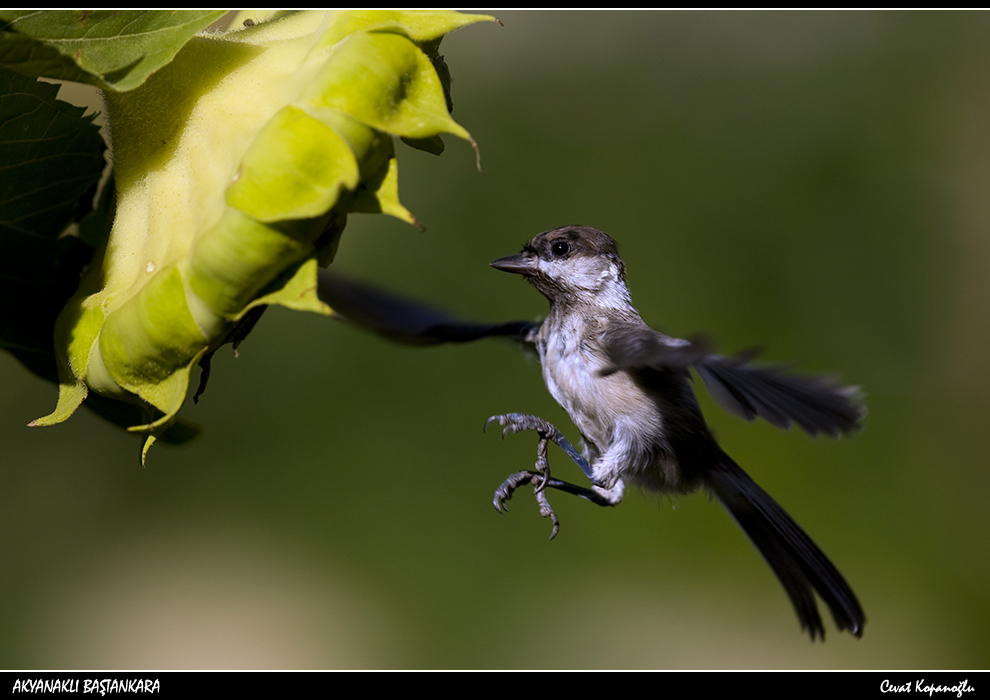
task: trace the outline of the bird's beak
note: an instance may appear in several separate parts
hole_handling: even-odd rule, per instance
[[[535,268],[535,258],[530,254],[522,253],[515,255],[502,258],[490,263],[491,266],[499,270],[507,272],[526,275],[532,273]]]

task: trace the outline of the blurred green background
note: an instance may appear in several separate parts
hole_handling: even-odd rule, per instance
[[[335,267],[478,320],[538,318],[547,303],[522,281],[487,267],[539,231],[571,222],[597,226],[619,240],[635,301],[647,323],[679,336],[709,332],[727,353],[760,345],[767,360],[787,361],[864,386],[870,411],[863,433],[837,442],[736,420],[701,398],[723,447],[811,534],[853,585],[869,617],[862,640],[838,633],[827,616],[827,643],[809,643],[775,577],[722,508],[701,494],[670,500],[632,492],[617,509],[602,509],[564,494],[550,494],[563,525],[555,542],[529,493],[520,493],[501,517],[491,508],[492,491],[508,473],[532,465],[535,439],[480,431],[488,414],[509,411],[540,413],[576,439],[576,431],[542,386],[538,365],[507,342],[427,349],[406,349],[316,316],[271,309],[235,357],[218,352],[208,393],[181,415],[205,428],[199,440],[180,448],[155,446],[142,470],[137,439],[83,411],[56,428],[24,427],[54,407],[57,390],[0,356],[0,665],[7,668],[421,668],[986,668],[990,663],[990,518],[986,446],[990,407],[990,15],[971,13],[766,13],[504,12],[503,25],[472,26],[448,36],[442,47],[454,79],[454,116],[480,143],[484,175],[476,172],[470,147],[450,137],[441,159],[399,145],[401,199],[428,227],[426,234],[386,217],[352,216]],[[558,477],[581,477],[559,451],[550,453]]]

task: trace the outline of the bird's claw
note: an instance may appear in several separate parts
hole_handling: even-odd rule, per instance
[[[553,525],[551,534],[548,539],[553,540],[557,535],[559,531],[560,522],[548,500],[545,491],[545,483],[548,477],[544,477],[542,483],[534,491],[536,499],[540,506],[540,513],[541,517],[550,518]]]
[[[502,434],[503,438],[507,435],[529,430],[535,431],[543,438],[552,437],[558,432],[556,428],[546,420],[536,416],[517,413],[510,413],[490,416],[485,423],[484,430],[493,422],[498,422],[503,428]]]
[[[506,514],[507,510],[506,504],[511,498],[516,488],[530,482],[535,475],[529,471],[522,471],[511,475],[497,488],[494,495],[493,504],[497,512]]]
[[[549,474],[530,471],[522,471],[511,475],[496,489],[493,501],[496,512],[503,513],[507,512],[506,504],[511,498],[515,490],[519,487],[529,483],[534,484],[534,495],[540,507],[540,516],[550,518],[553,524],[550,540],[554,539],[559,531],[560,522],[548,500],[545,492],[546,484],[549,479]]]
[[[503,428],[502,435],[530,430],[536,431],[539,437],[535,467],[534,471],[523,471],[510,475],[496,490],[493,502],[496,510],[500,513],[507,512],[506,503],[511,497],[516,488],[529,483],[533,484],[535,497],[540,507],[540,515],[551,519],[553,527],[549,540],[554,538],[559,530],[559,520],[549,502],[545,491],[550,479],[549,463],[547,454],[548,442],[562,437],[557,429],[545,419],[532,415],[516,413],[510,413],[490,416],[484,425],[486,429],[493,422],[499,423]]]

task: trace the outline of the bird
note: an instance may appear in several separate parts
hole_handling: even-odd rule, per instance
[[[343,317],[400,342],[420,345],[471,341],[494,336],[510,337],[536,350],[547,389],[578,429],[580,451],[554,425],[537,416],[518,413],[493,414],[485,424],[500,423],[504,435],[528,431],[538,433],[537,458],[534,468],[513,473],[495,490],[494,507],[501,513],[517,488],[531,484],[542,515],[552,520],[551,540],[559,533],[559,521],[547,497],[548,487],[578,496],[601,506],[618,506],[628,485],[659,494],[676,495],[705,490],[726,508],[768,563],[793,605],[802,629],[814,640],[826,636],[815,593],[827,604],[838,628],[861,638],[866,619],[856,595],[831,561],[790,516],[720,447],[704,418],[692,386],[690,369],[696,373],[722,408],[747,420],[762,418],[781,429],[796,424],[810,434],[836,437],[859,430],[865,412],[858,387],[838,385],[832,378],[793,374],[781,367],[755,364],[753,351],[733,356],[716,355],[705,338],[678,339],[647,326],[632,302],[626,281],[626,268],[613,237],[590,226],[569,225],[542,232],[523,245],[522,252],[490,262],[494,269],[522,276],[550,302],[546,319],[493,324],[461,322],[433,309],[328,274],[320,277],[320,295]],[[553,442],[586,474],[589,486],[570,483],[549,475],[548,442]]]

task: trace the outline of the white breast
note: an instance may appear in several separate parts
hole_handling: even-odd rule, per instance
[[[544,380],[552,396],[567,413],[586,439],[592,442],[603,456],[614,447],[623,447],[623,453],[633,446],[628,443],[641,433],[644,425],[651,425],[657,435],[660,431],[660,417],[655,404],[627,373],[620,371],[604,377],[599,373],[610,365],[594,331],[601,326],[592,319],[586,319],[571,313],[563,322],[559,331],[552,334],[542,333],[539,345]],[[549,324],[544,323],[544,332]]]

